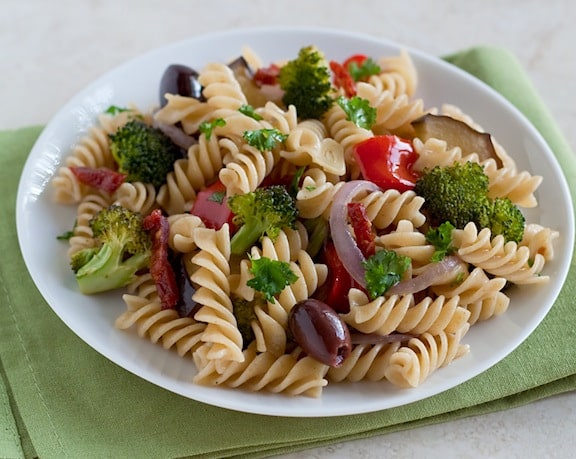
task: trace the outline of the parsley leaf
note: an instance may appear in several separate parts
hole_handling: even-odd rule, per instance
[[[226,121],[222,118],[218,118],[212,121],[206,121],[202,122],[199,126],[199,131],[205,135],[206,140],[210,140],[212,132],[216,127],[222,127],[226,125]]]
[[[120,107],[115,105],[111,105],[103,112],[110,115],[116,115],[123,112],[131,111],[131,109],[123,107]]]
[[[337,100],[338,105],[343,109],[346,114],[347,120],[354,122],[359,128],[370,129],[376,120],[376,109],[370,106],[369,101],[357,96],[347,99],[341,95]]]
[[[366,287],[371,299],[373,299],[384,294],[387,290],[400,281],[403,275],[410,266],[411,262],[410,258],[405,256],[399,255],[392,250],[379,250],[373,255],[362,262],[365,272]]]
[[[433,244],[436,249],[432,256],[431,261],[434,262],[439,262],[446,256],[454,252],[454,248],[452,246],[452,231],[456,228],[448,221],[435,228],[429,229],[426,234],[426,239],[429,243]]]
[[[273,303],[275,302],[274,296],[278,294],[287,286],[295,282],[299,277],[292,271],[288,262],[275,260],[265,257],[257,258],[257,259],[250,257],[251,265],[250,272],[255,276],[246,282],[248,286],[262,293],[266,300]]]
[[[381,67],[373,59],[369,57],[361,63],[361,65],[354,61],[349,64],[347,69],[350,75],[356,82],[367,79],[369,76],[376,75],[381,73]]]
[[[257,121],[263,120],[263,117],[257,113],[256,112],[253,106],[246,104],[244,104],[237,110],[241,113],[252,118]]]
[[[306,168],[305,166],[300,166],[296,171],[288,189],[289,192],[291,196],[296,197],[297,194],[299,190],[299,187],[300,181],[303,175]]]
[[[75,220],[74,223],[73,227],[71,230],[65,231],[59,235],[56,236],[56,239],[62,241],[68,241],[74,234],[74,230],[76,229],[77,225],[77,220]]]
[[[276,147],[276,145],[285,141],[288,135],[283,134],[277,129],[261,129],[257,130],[245,131],[242,136],[250,146],[254,147],[263,152],[266,151],[270,151]]]
[[[220,204],[224,202],[226,195],[226,191],[222,190],[223,191],[214,191],[206,200]]]

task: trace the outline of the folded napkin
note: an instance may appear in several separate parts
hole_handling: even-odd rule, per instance
[[[576,310],[573,306],[576,282],[573,263],[567,282],[551,311],[534,333],[515,351],[500,363],[469,381],[444,393],[407,406],[366,414],[331,418],[301,419],[254,415],[209,406],[171,393],[142,380],[112,363],[90,348],[67,328],[44,301],[29,277],[18,248],[14,214],[17,182],[27,155],[42,128],[38,126],[0,133],[0,190],[2,214],[0,221],[0,309],[0,356],[0,456],[9,458],[124,457],[153,458],[242,456],[260,457],[369,436],[505,409],[576,388]],[[448,61],[478,76],[506,96],[530,118],[552,147],[571,183],[576,183],[572,153],[518,62],[509,52],[493,48],[474,48],[446,57]]]

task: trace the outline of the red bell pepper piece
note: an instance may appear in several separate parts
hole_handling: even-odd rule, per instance
[[[394,135],[378,135],[356,144],[353,153],[364,179],[372,181],[383,189],[395,189],[401,192],[413,189],[420,174],[412,170],[412,166],[419,156],[414,150],[411,142]]]
[[[326,244],[323,254],[323,262],[328,266],[328,276],[326,281],[317,291],[314,295],[315,298],[324,302],[330,306],[336,311],[340,313],[348,313],[350,309],[348,298],[348,293],[351,287],[358,287],[357,283],[352,279],[339,258],[332,242]]]
[[[235,230],[233,219],[234,215],[227,204],[226,193],[226,187],[221,181],[217,181],[198,193],[195,201],[190,213],[199,217],[207,228],[220,229],[224,223],[228,223],[232,234]]]

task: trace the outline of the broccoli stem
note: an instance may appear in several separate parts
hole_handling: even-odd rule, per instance
[[[242,255],[247,252],[254,243],[259,240],[264,231],[265,230],[257,225],[243,224],[238,230],[231,239],[231,253],[235,255]]]

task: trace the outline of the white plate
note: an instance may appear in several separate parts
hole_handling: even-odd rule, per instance
[[[66,246],[54,237],[69,229],[74,219],[74,209],[53,204],[48,183],[70,148],[95,121],[97,115],[111,105],[125,106],[134,103],[143,111],[157,104],[159,80],[166,66],[172,63],[181,63],[200,69],[208,62],[227,62],[239,55],[242,45],[248,45],[260,55],[264,63],[293,57],[303,45],[314,44],[324,51],[328,59],[340,60],[352,54],[361,53],[376,57],[397,54],[401,46],[390,41],[330,30],[282,28],[239,30],[192,38],[145,54],[107,73],[70,100],[45,128],[30,154],[22,175],[17,198],[17,228],[23,256],[33,280],[48,303],[67,326],[98,352],[125,369],[159,386],[188,398],[231,409],[261,414],[310,417],[364,413],[403,405],[438,394],[478,375],[502,359],[519,345],[535,328],[548,312],[559,292],[567,274],[574,241],[573,212],[565,179],[551,151],[531,124],[501,96],[476,79],[436,58],[408,48],[419,71],[419,96],[423,97],[427,107],[456,103],[495,136],[513,156],[519,167],[544,176],[543,183],[537,192],[540,207],[527,213],[528,220],[559,230],[561,236],[556,245],[557,258],[544,268],[551,280],[546,286],[520,288],[513,293],[510,308],[503,316],[474,326],[464,339],[471,347],[471,353],[432,375],[421,387],[407,390],[396,389],[385,383],[332,384],[327,387],[319,400],[196,386],[190,382],[195,372],[192,362],[132,334],[114,329],[114,319],[126,309],[118,294],[90,297],[79,294],[65,256]]]

